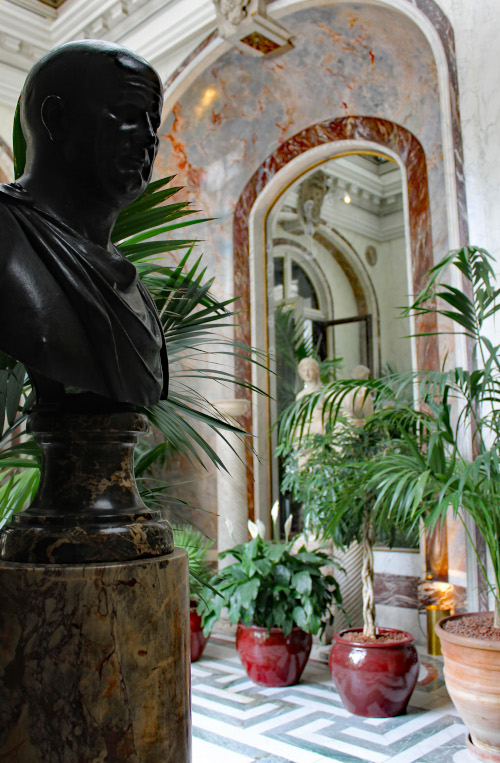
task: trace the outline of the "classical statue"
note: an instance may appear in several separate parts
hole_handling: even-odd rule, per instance
[[[317,390],[321,387],[319,363],[312,357],[306,357],[301,360],[298,365],[297,370],[300,378],[304,381],[304,388],[298,392],[296,396],[296,400],[301,399],[304,395],[309,394]]]
[[[79,41],[65,44],[49,52],[30,70],[21,95],[21,124],[28,148],[25,172],[15,183],[0,186],[0,350],[27,365],[40,405],[66,405],[69,399],[91,408],[112,404],[152,405],[167,396],[168,366],[162,327],[152,298],[139,279],[136,269],[109,240],[118,212],[141,195],[150,179],[157,150],[163,95],[159,75],[144,59],[128,50],[104,41]]]
[[[366,417],[374,413],[373,396],[364,385],[348,392],[342,400],[341,407],[341,414],[354,426],[364,426]],[[354,367],[351,371],[348,378],[355,380],[368,380],[371,374],[370,369],[366,366],[361,364]]]
[[[295,399],[298,401],[303,397],[319,390],[322,386],[320,378],[320,371],[318,362],[312,357],[306,357],[301,360],[298,365],[298,373],[300,377],[304,382],[303,389],[298,392]],[[305,423],[301,436],[309,436],[317,434],[324,434],[324,426],[322,412],[322,405],[318,404],[314,409],[309,419]]]

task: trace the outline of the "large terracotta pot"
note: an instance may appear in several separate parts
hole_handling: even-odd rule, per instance
[[[258,684],[275,687],[292,685],[298,682],[307,662],[312,644],[312,635],[294,627],[288,636],[284,636],[281,628],[271,628],[268,636],[267,628],[251,625],[244,625],[240,623],[237,628],[236,641],[237,652],[246,671],[251,680]]]
[[[477,613],[449,616],[438,622],[435,629],[440,639],[444,662],[444,673],[447,690],[470,733],[472,744],[470,748],[473,752],[476,747],[477,758],[500,762],[500,641],[489,641],[457,635],[446,631],[443,626],[451,620],[477,615]]]
[[[196,613],[196,606],[190,608],[190,634],[191,656],[191,662],[197,661],[201,656],[207,642],[208,638],[204,636],[201,624],[201,616]]]
[[[329,664],[333,679],[344,705],[349,712],[366,717],[393,717],[404,713],[416,683],[419,671],[418,654],[413,644],[414,636],[404,631],[405,639],[395,643],[365,643],[345,640],[343,636],[350,632],[362,632],[361,628],[352,628],[334,634],[334,642],[330,655]],[[402,633],[394,629],[379,628],[379,634]]]

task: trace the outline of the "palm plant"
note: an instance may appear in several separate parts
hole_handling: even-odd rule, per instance
[[[406,312],[420,315],[433,314],[451,321],[456,332],[465,336],[469,344],[472,360],[470,370],[459,367],[423,374],[419,386],[420,408],[416,413],[427,438],[424,443],[417,438],[409,441],[406,453],[389,453],[374,464],[369,475],[369,485],[377,494],[375,509],[382,511],[395,522],[417,522],[421,517],[430,529],[445,521],[449,507],[463,523],[494,601],[494,626],[500,628],[500,365],[498,354],[500,345],[494,345],[485,333],[488,324],[492,325],[500,306],[498,302],[500,291],[496,286],[491,254],[482,249],[470,246],[451,252],[430,271],[427,285]],[[493,575],[489,578],[486,564],[466,523],[466,513],[471,517],[483,539],[490,556]],[[452,269],[461,273],[465,288],[458,288],[443,281]]]
[[[207,222],[206,218],[190,218],[196,211],[189,209],[189,202],[166,203],[181,188],[169,185],[174,177],[167,177],[151,182],[140,198],[121,211],[112,234],[112,241],[137,268],[141,279],[153,296],[161,319],[167,343],[171,373],[169,399],[143,411],[175,451],[204,465],[203,456],[219,467],[224,468],[216,452],[196,427],[201,423],[224,438],[224,431],[236,431],[196,389],[196,380],[202,379],[253,389],[252,385],[234,376],[232,370],[225,368],[224,361],[240,355],[258,362],[259,353],[219,334],[227,330],[236,313],[230,308],[235,299],[220,301],[211,294],[213,279],[207,279],[200,257],[193,258],[194,239],[167,239],[173,232],[195,224]],[[35,494],[39,479],[40,457],[37,444],[24,434],[24,423],[35,398],[24,365],[0,353],[0,420],[3,424],[0,436],[0,529],[15,511],[20,511]],[[17,108],[14,126],[15,177],[22,175],[25,159],[25,146]],[[138,473],[142,472],[165,448],[156,443],[147,454],[142,454]],[[187,250],[177,263],[166,265],[161,259],[163,255],[177,250]],[[165,490],[165,485],[157,487],[157,493]],[[207,365],[208,356],[213,363]]]
[[[213,542],[195,528],[189,525],[173,526],[175,546],[186,549],[188,553],[189,571],[189,582],[191,605],[198,604],[201,599],[203,591],[210,590],[209,582],[212,575],[206,556]]]
[[[416,527],[421,519],[429,530],[444,522],[451,506],[453,517],[461,519],[494,602],[494,626],[500,628],[500,376],[499,345],[494,345],[485,333],[492,326],[500,307],[491,255],[483,249],[469,246],[451,252],[429,271],[426,286],[406,310],[406,314],[439,316],[450,325],[448,329],[432,333],[464,335],[471,357],[470,368],[454,367],[433,371],[399,374],[378,381],[346,382],[340,394],[333,384],[304,400],[299,411],[288,411],[282,425],[285,431],[293,432],[290,418],[304,426],[314,407],[323,399],[325,418],[337,412],[347,391],[364,385],[374,393],[384,394],[384,388],[391,388],[396,399],[403,399],[411,388],[416,389],[417,403],[416,408],[404,404],[404,417],[397,425],[402,447],[385,449],[365,467],[365,489],[375,496],[372,512],[377,518],[403,528]],[[480,546],[466,519],[469,515],[483,539],[490,558],[492,575],[488,575],[488,564],[480,552]],[[460,288],[448,282],[453,271],[463,279]],[[355,471],[359,466],[358,462],[351,465]]]
[[[279,453],[285,455],[285,466],[281,490],[290,490],[296,500],[304,504],[305,530],[332,540],[335,546],[344,549],[356,541],[361,545],[362,553],[361,575],[363,610],[363,636],[371,640],[376,636],[373,570],[373,546],[375,537],[382,534],[390,539],[395,529],[383,513],[375,510],[376,492],[370,485],[368,477],[372,465],[389,453],[405,452],[406,444],[400,433],[413,428],[412,413],[406,407],[384,408],[381,403],[392,391],[381,382],[376,383],[379,409],[365,419],[363,426],[355,426],[342,414],[342,401],[353,388],[351,380],[332,384],[323,393],[323,411],[326,417],[324,434],[307,435],[301,428],[306,420],[310,401],[303,399],[287,410],[281,421]],[[358,389],[359,397],[366,395],[366,390]]]

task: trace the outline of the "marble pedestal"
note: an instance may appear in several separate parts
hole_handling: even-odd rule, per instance
[[[186,551],[177,549],[173,553],[159,557],[125,562],[76,565],[32,564],[0,561],[0,761],[7,763],[186,763],[190,762],[189,613],[188,565]]]

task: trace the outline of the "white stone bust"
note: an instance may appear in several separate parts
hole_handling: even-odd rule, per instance
[[[298,373],[300,377],[304,382],[304,387],[296,394],[296,400],[300,399],[305,395],[316,391],[321,387],[319,363],[314,358],[310,357],[306,357],[299,362],[298,367]]]
[[[342,414],[355,426],[363,426],[366,418],[374,412],[373,399],[372,394],[368,392],[366,387],[363,386],[349,391],[342,401],[341,408]],[[370,370],[367,366],[361,365],[357,365],[350,372],[349,378],[359,380],[368,380],[371,374]]]
[[[296,394],[296,401],[318,390],[323,386],[320,379],[320,371],[318,362],[313,357],[305,357],[298,365],[298,372],[300,377],[304,382],[304,387]],[[324,434],[325,429],[322,416],[323,407],[321,401],[314,409],[308,421],[306,421],[300,436],[309,436],[317,434]],[[306,461],[302,456],[299,460],[299,467]]]

